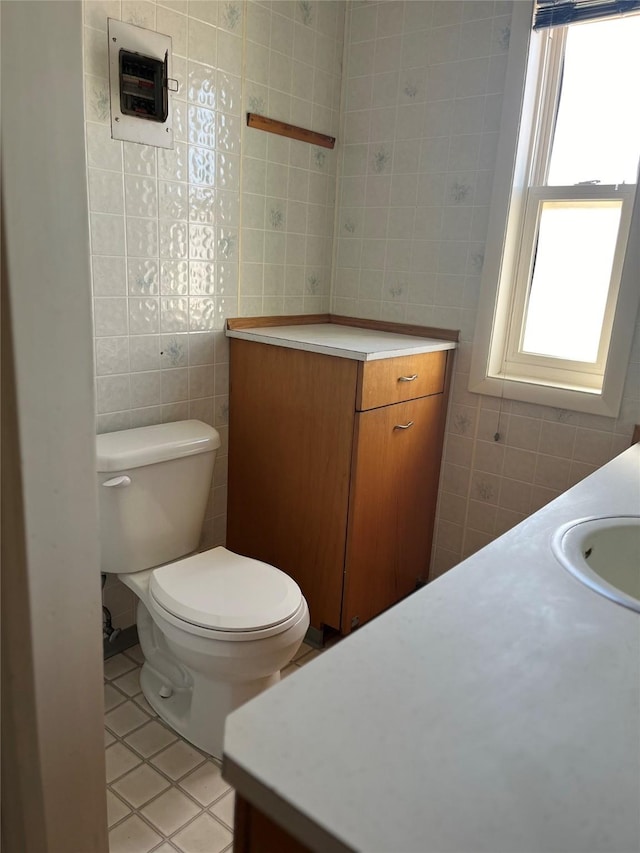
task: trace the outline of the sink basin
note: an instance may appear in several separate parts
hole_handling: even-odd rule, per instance
[[[629,515],[580,519],[567,523],[555,533],[552,540],[552,549],[559,562],[581,582],[603,596],[640,614],[640,516]]]

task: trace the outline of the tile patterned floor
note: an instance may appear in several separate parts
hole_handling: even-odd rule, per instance
[[[107,778],[107,804],[111,853],[225,853],[232,850],[234,792],[221,777],[220,763],[191,745],[161,722],[141,693],[138,677],[143,657],[137,646],[106,660],[104,665],[105,739]],[[282,673],[285,678],[322,652],[303,644],[293,661]]]

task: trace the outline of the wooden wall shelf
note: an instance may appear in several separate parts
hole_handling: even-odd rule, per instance
[[[249,112],[247,115],[247,125],[250,127],[305,142],[322,147],[333,149],[335,145],[335,138],[330,136],[296,126],[277,120],[268,118],[258,114]]]

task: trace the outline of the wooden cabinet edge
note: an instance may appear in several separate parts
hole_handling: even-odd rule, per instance
[[[330,314],[318,314],[316,315],[287,315],[273,316],[251,317],[229,318],[226,321],[226,329],[231,331],[242,330],[250,328],[260,328],[299,325],[323,324],[332,322]]]
[[[439,328],[377,320],[330,314],[328,322],[340,325],[344,325],[377,331],[384,331],[392,333],[431,338],[444,341],[457,342],[460,334],[458,330]]]
[[[240,795],[236,793],[234,815],[234,832],[233,849],[234,853],[313,853],[310,849],[291,835],[263,812],[254,806]]]
[[[330,323],[377,331],[383,331],[412,336],[418,336],[453,342],[457,342],[459,338],[459,331],[455,330],[409,324],[397,323],[338,315],[328,314],[289,315],[228,318],[226,322],[226,329],[231,331],[242,330],[252,328],[318,324]]]

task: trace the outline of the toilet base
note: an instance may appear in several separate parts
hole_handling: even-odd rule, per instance
[[[194,683],[192,687],[176,687],[146,661],[141,668],[140,682],[143,694],[150,705],[164,722],[193,745],[216,758],[222,759],[224,728],[224,721],[230,712],[280,680],[279,672],[263,678],[235,683],[213,681],[194,674]],[[168,686],[172,694],[164,699],[161,695],[161,690],[165,693]]]
[[[259,632],[252,632],[249,638],[238,639],[238,635],[200,629],[200,633],[184,630],[185,623],[154,606],[149,596],[149,580],[153,570],[118,577],[138,595],[137,627],[140,646],[145,660],[141,670],[140,683],[146,700],[166,724],[195,746],[218,759],[222,757],[225,718],[228,714],[280,680],[280,670],[291,661],[302,641],[309,624],[308,608],[303,598],[294,622],[284,631],[261,638]]]

